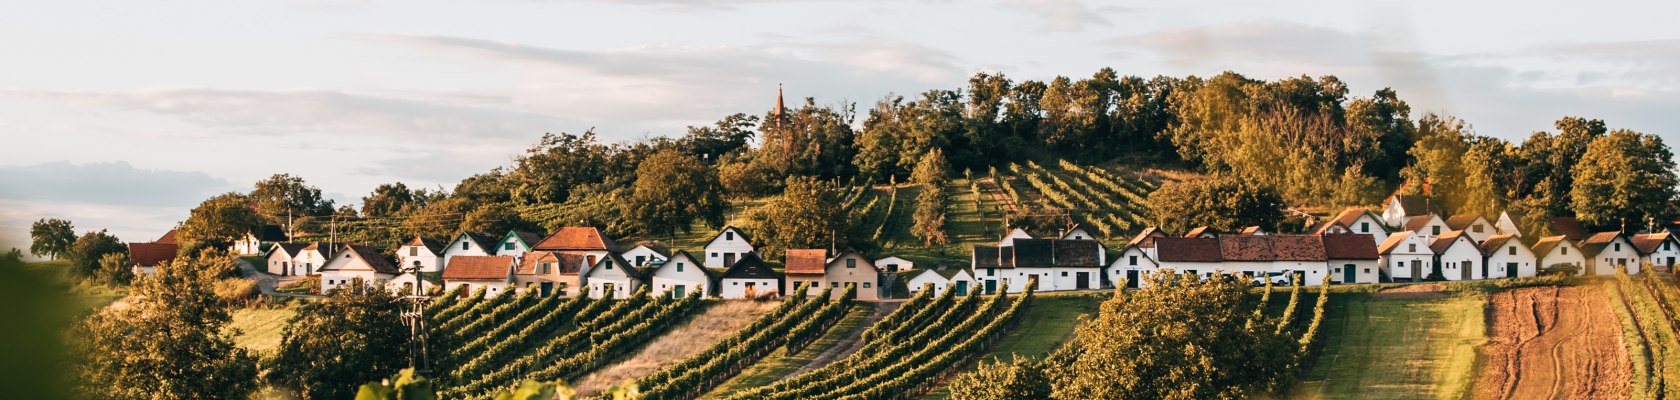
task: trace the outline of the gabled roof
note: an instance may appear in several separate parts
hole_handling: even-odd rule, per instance
[[[1517,239],[1514,234],[1498,234],[1490,237],[1482,242],[1479,246],[1483,256],[1490,256],[1502,249],[1508,244],[1523,245],[1521,241]]]
[[[725,232],[733,230],[740,239],[750,244],[754,241],[742,230],[731,225],[719,230],[713,237],[706,241],[706,246],[709,246],[723,236]]]
[[[1378,221],[1377,225],[1377,229],[1386,231],[1388,229],[1381,223],[1382,219],[1378,217],[1365,208],[1357,207],[1349,207],[1333,218],[1317,225],[1310,232],[1322,234],[1331,227],[1336,226],[1340,226],[1351,231],[1354,225],[1360,217],[1369,215],[1373,221]]]
[[[1054,265],[1058,267],[1099,267],[1106,263],[1102,258],[1101,244],[1094,240],[1055,240],[1053,249]]]
[[[1204,235],[1212,235],[1216,236],[1220,234],[1217,230],[1207,226],[1201,226],[1192,229],[1184,235],[1184,237],[1191,238],[1196,237],[1200,237]]]
[[[1458,230],[1452,230],[1444,233],[1437,237],[1429,246],[1431,250],[1436,254],[1441,254],[1445,251],[1451,248],[1454,243],[1460,239],[1469,240],[1467,236],[1464,235],[1464,231]],[[1474,246],[1474,241],[1469,242]]]
[[[609,262],[613,263],[614,267],[623,271],[625,275],[631,278],[644,281],[647,279],[647,275],[642,271],[622,258],[621,254],[615,253],[611,253],[607,257],[600,258],[585,274],[585,276],[591,276],[598,271],[606,270],[602,265]]]
[[[720,279],[782,279],[782,274],[778,273],[763,262],[756,253],[748,253],[739,260],[728,268],[720,275]]]
[[[1163,237],[1156,239],[1157,255],[1158,260],[1164,262],[1221,262],[1220,247],[1220,239],[1210,238],[1178,237]]]
[[[1637,234],[1632,236],[1632,243],[1641,254],[1648,255],[1658,250],[1659,246],[1666,241],[1674,241],[1673,235],[1668,230],[1656,233]]]
[[[323,242],[313,242],[308,244],[299,252],[308,252],[313,251],[321,254],[322,258],[330,261],[335,256],[341,253],[346,245],[341,243],[341,244],[334,245]]]
[[[1532,247],[1532,251],[1538,256],[1542,257],[1549,253],[1554,248],[1563,243],[1575,244],[1575,241],[1563,235],[1558,235],[1540,238]]]
[[[512,230],[502,237],[501,243],[505,243],[509,237],[516,239],[528,249],[532,248],[534,244],[538,243],[545,236],[539,233],[514,230]]]
[[[697,268],[710,279],[715,279],[717,278],[713,272],[703,266],[699,260],[685,250],[678,250],[675,255],[668,256],[668,260],[654,269],[655,273],[659,270],[675,264],[679,258],[688,260],[689,266]]]
[[[1580,225],[1579,221],[1573,217],[1551,217],[1549,227],[1552,232],[1556,234],[1562,235],[1576,241],[1581,241],[1587,239],[1591,234]]]
[[[171,229],[162,236],[155,240],[153,243],[162,244],[178,244],[176,234],[177,236],[177,229]]]
[[[506,280],[513,271],[515,257],[509,256],[463,256],[451,257],[443,272],[442,278],[446,280]]]
[[[1220,261],[1326,261],[1326,249],[1321,238],[1315,235],[1268,235],[1264,236],[1246,235],[1230,235],[1217,238],[1218,250],[1213,256],[1219,258]]]
[[[1143,248],[1151,248],[1155,247],[1155,238],[1168,237],[1173,236],[1158,227],[1151,226],[1146,228],[1128,242],[1127,245]]]
[[[1012,246],[975,245],[973,255],[976,268],[1040,268],[1063,267],[1100,267],[1106,262],[1101,259],[1101,244],[1093,240],[1028,239],[1016,239]]]
[[[521,275],[535,275],[537,265],[542,262],[555,262],[555,273],[562,275],[577,275],[581,270],[586,259],[585,254],[574,253],[539,251],[526,252],[520,259],[520,264],[514,273]]]
[[[1093,240],[1097,238],[1091,231],[1081,224],[1076,223],[1064,230],[1058,238],[1061,239],[1070,239],[1067,237],[1077,231],[1082,231]]]
[[[1372,235],[1366,234],[1348,233],[1350,234],[1324,234],[1321,238],[1326,258],[1331,259],[1362,259],[1366,260],[1379,258],[1376,244],[1372,239]]]
[[[283,252],[288,257],[295,257],[301,254],[311,244],[307,243],[277,243],[268,250],[268,256],[272,256],[272,253],[278,251]]]
[[[671,258],[673,255],[668,247],[660,243],[648,241],[650,242],[639,242],[636,244],[638,245],[625,252],[633,251],[638,248],[646,248],[664,258]]]
[[[1410,238],[1414,237],[1415,232],[1407,230],[1389,235],[1382,244],[1378,245],[1378,254],[1388,254],[1398,248],[1398,246]]]
[[[265,224],[252,229],[250,232],[258,241],[269,242],[283,242],[288,240],[284,230],[279,225]]]
[[[1250,226],[1242,228],[1239,232],[1239,234],[1244,235],[1256,235],[1265,233],[1265,230],[1258,226]]]
[[[1408,216],[1404,222],[1404,229],[1415,232],[1422,232],[1423,228],[1427,227],[1430,223],[1439,218],[1433,214],[1425,214],[1427,215]]]
[[[973,255],[975,268],[1004,268],[1003,260],[1013,259],[1011,247],[1004,247],[984,245],[975,245],[973,249]],[[1008,253],[1007,255],[1002,253]]]
[[[344,244],[345,250],[353,257],[362,261],[376,272],[392,274],[400,274],[401,272],[392,262],[384,257],[377,249],[367,246],[356,244]],[[319,247],[313,245],[310,247]]]
[[[173,260],[176,256],[178,252],[178,245],[173,243],[129,243],[129,257],[131,262],[140,267],[155,267]]]
[[[602,234],[598,228],[592,227],[563,227],[537,243],[532,249],[539,250],[566,251],[615,251],[618,247],[616,243]]]
[[[1418,195],[1397,195],[1390,196],[1389,200],[1397,200],[1404,212],[1404,216],[1408,217],[1434,213],[1439,206],[1439,202],[1432,201],[1428,196]],[[1385,200],[1385,204],[1390,202]]]
[[[1596,256],[1601,253],[1614,242],[1619,238],[1626,240],[1625,235],[1620,232],[1613,231],[1595,233],[1590,236],[1581,242],[1579,246],[1587,254]]]
[[[826,266],[828,254],[826,249],[786,249],[784,271],[790,275],[822,275],[826,273]]]
[[[416,246],[425,248],[434,255],[442,255],[447,245],[435,238],[423,237],[418,236],[402,245],[403,247]]]
[[[457,242],[464,237],[484,251],[493,254],[499,247],[497,238],[481,232],[463,231],[450,243]]]
[[[864,262],[861,262],[868,267],[873,268],[879,271],[879,268],[875,267],[875,260],[869,258],[865,256],[860,252],[852,250],[845,250],[835,255],[825,263],[825,273],[827,267],[838,263],[849,256],[856,256]]]
[[[1468,228],[1478,220],[1491,223],[1482,216],[1471,214],[1452,215],[1443,222],[1452,230],[1463,230]]]

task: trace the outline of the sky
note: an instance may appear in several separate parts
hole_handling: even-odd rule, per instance
[[[930,89],[959,89],[976,72],[1002,73],[1014,80],[1085,77],[1106,66],[1126,75],[1209,76],[1229,69],[1257,79],[1336,75],[1360,98],[1390,86],[1420,115],[1430,111],[1467,120],[1477,133],[1518,142],[1566,115],[1604,119],[1609,126],[1657,134],[1672,146],[1680,136],[1680,2],[1579,1],[1154,1],[1006,0],[998,1],[652,0],[159,1],[137,2],[54,0],[10,5],[0,19],[0,249],[28,247],[28,223],[41,218],[68,218],[81,230],[106,229],[128,241],[150,241],[184,218],[191,207],[213,194],[249,190],[253,182],[278,172],[301,176],[341,204],[356,203],[377,184],[401,181],[412,187],[451,187],[462,178],[506,164],[545,133],[594,131],[609,143],[675,135],[737,112],[762,115],[773,103],[779,83],[791,103],[810,96],[819,104],[857,103],[861,112],[888,94],[912,96]]]

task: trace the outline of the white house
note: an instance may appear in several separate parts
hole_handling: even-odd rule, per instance
[[[265,258],[265,270],[268,274],[283,276],[291,276],[293,273],[293,266],[294,260],[299,258],[303,253],[304,248],[310,245],[307,243],[277,243],[269,248]]]
[[[1421,281],[1428,276],[1432,269],[1434,254],[1429,246],[1430,241],[1412,231],[1403,231],[1391,234],[1385,242],[1378,246],[1379,260],[1382,272],[1388,275],[1390,280],[1413,282]]]
[[[1531,249],[1538,258],[1538,264],[1540,271],[1556,266],[1573,266],[1577,273],[1585,273],[1587,254],[1579,248],[1578,243],[1564,235],[1556,235],[1539,239]]]
[[[1378,283],[1380,279],[1380,257],[1377,250],[1377,244],[1370,239],[1369,234],[1356,233],[1320,235],[1325,249],[1327,262],[1332,282],[1344,284],[1365,283]]]
[[[695,293],[699,293],[704,297],[711,295],[714,288],[714,277],[698,260],[686,251],[679,251],[674,255],[657,266],[651,275],[651,294],[655,296],[663,296],[670,292],[671,297],[680,298]]]
[[[417,236],[404,244],[397,249],[397,255],[400,266],[404,268],[419,267],[422,272],[440,272],[444,269],[443,252],[446,246],[437,239]]]
[[[1449,231],[1435,238],[1430,245],[1430,249],[1435,255],[1435,264],[1438,265],[1444,278],[1451,281],[1481,279],[1485,278],[1485,261],[1477,244],[1462,231]]]
[[[1636,274],[1640,272],[1639,268],[1640,254],[1627,235],[1612,231],[1595,233],[1582,242],[1580,246],[1587,254],[1587,275],[1615,275],[1618,266],[1626,266],[1627,274]]]
[[[608,296],[615,298],[629,298],[648,281],[647,276],[615,253],[598,261],[583,275],[582,280],[589,288],[589,295],[594,298],[600,298]]]
[[[1532,277],[1537,275],[1538,260],[1534,252],[1527,246],[1514,234],[1501,234],[1491,236],[1480,244],[1480,248],[1485,258],[1485,264],[1489,272],[1487,278],[1503,278]]]
[[[292,263],[292,271],[291,275],[298,276],[314,275],[319,273],[331,259],[345,250],[345,244],[332,244],[320,242],[307,244],[294,259]]]
[[[717,292],[720,297],[726,299],[752,299],[776,296],[783,292],[784,278],[782,274],[769,267],[760,259],[756,253],[749,253],[719,275]],[[788,286],[785,290],[790,291],[794,289],[791,282],[787,282]]]
[[[726,226],[704,246],[706,266],[716,268],[726,268],[747,254],[755,252],[755,248],[751,243],[751,239],[741,230],[732,226]]]
[[[1101,241],[1098,237],[1087,230],[1083,225],[1076,224],[1064,231],[1060,237],[1061,240],[1082,240]],[[1106,252],[1106,247],[1098,245],[1098,260],[1107,261]]]
[[[1158,269],[1159,265],[1150,254],[1146,253],[1143,248],[1129,244],[1123,251],[1107,268],[1105,275],[1109,281],[1104,285],[1110,287],[1117,285],[1124,280],[1126,288],[1139,288],[1144,286],[1144,278]],[[1152,239],[1149,244],[1153,249],[1154,243]]]
[[[1479,215],[1469,214],[1453,215],[1444,221],[1450,230],[1463,231],[1469,238],[1478,243],[1480,243],[1499,232],[1496,226],[1485,218]]]
[[[346,247],[319,269],[322,293],[359,281],[366,285],[383,289],[387,281],[396,277],[400,272],[392,262],[384,257],[376,248],[348,243]]]
[[[442,277],[446,285],[445,290],[451,291],[464,287],[463,292],[470,293],[483,288],[487,297],[498,296],[508,292],[513,292],[514,272],[516,264],[515,258],[510,256],[462,255],[458,255],[449,259],[443,272]]]
[[[1382,216],[1383,221],[1392,227],[1401,228],[1412,217],[1438,213],[1439,205],[1428,196],[1418,195],[1403,195],[1395,194],[1385,200],[1385,207]]]
[[[1673,267],[1680,256],[1680,242],[1668,230],[1657,233],[1636,234],[1632,236],[1632,241],[1641,255],[1641,262],[1650,265],[1658,272],[1671,272]]]
[[[528,252],[532,251],[534,245],[542,239],[544,235],[536,233],[512,230],[501,238],[498,245],[500,247],[493,251],[494,254],[510,256],[514,257],[518,261]]]
[[[892,256],[876,260],[874,264],[880,271],[893,273],[900,272],[909,271],[913,269],[915,264],[908,260],[896,256]]]
[[[1524,237],[1521,230],[1517,224],[1519,220],[1519,216],[1508,211],[1502,211],[1494,224],[1497,231],[1503,234],[1510,234],[1520,238]]]
[[[249,255],[264,254],[269,246],[275,243],[285,242],[289,240],[285,232],[279,225],[262,225],[247,232],[245,236],[235,241],[231,249],[233,253],[241,255]]]
[[[1011,246],[1016,239],[1034,239],[1033,236],[1022,228],[1014,228],[1000,240],[997,245],[999,247],[1004,247]]]
[[[1438,237],[1447,232],[1451,231],[1443,220],[1436,215],[1432,214],[1409,217],[1405,223],[1403,230],[1411,231],[1415,234],[1422,237],[1427,241],[1433,242]]]
[[[1155,239],[1174,236],[1156,227],[1147,227],[1127,243],[1127,247],[1137,247],[1152,259],[1159,257],[1155,250]]]
[[[1378,216],[1363,208],[1355,207],[1349,207],[1332,219],[1321,223],[1310,231],[1315,234],[1365,234],[1371,237],[1374,245],[1380,244],[1388,238],[1389,231],[1385,223]]]
[[[482,233],[464,231],[456,236],[446,248],[443,254],[443,261],[447,267],[452,258],[458,256],[487,256],[496,255],[497,239]]]
[[[630,250],[623,253],[622,257],[633,265],[640,267],[651,266],[656,266],[672,257],[669,251],[662,246],[655,243],[641,243]],[[690,260],[691,263],[699,260]]]
[[[1000,289],[1014,294],[1024,291],[1029,277],[1038,277],[1036,291],[1052,291],[1093,289],[1100,288],[1105,264],[1101,257],[1101,244],[1093,240],[1025,239],[1012,239],[1009,246],[975,246],[971,258],[971,267],[977,282],[986,293],[997,293]]]
[[[946,290],[956,290],[955,295],[960,296],[967,295],[969,290],[974,286],[974,279],[967,269],[954,268],[940,270],[926,269],[915,270],[909,273],[909,277],[906,281],[907,288],[913,293],[922,289],[927,285],[932,285],[934,296],[943,295]]]

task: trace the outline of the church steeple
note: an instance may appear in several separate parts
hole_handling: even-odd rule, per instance
[[[774,111],[774,115],[778,118],[782,117],[785,111],[783,93],[782,84],[778,83],[778,96],[776,104]]]

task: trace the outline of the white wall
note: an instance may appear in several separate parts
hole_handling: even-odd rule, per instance
[[[726,255],[734,254],[734,260],[739,260],[745,255],[754,251],[754,246],[748,242],[744,236],[732,229],[727,229],[704,247],[705,266],[715,268],[726,268],[730,265],[725,264]]]
[[[444,254],[444,265],[448,264],[449,260],[456,256],[462,255],[475,256],[483,256],[492,255],[488,249],[483,249],[475,242],[465,235],[458,235],[458,237],[446,247]]]
[[[398,267],[405,270],[413,266],[417,260],[420,264],[422,272],[441,272],[444,266],[442,257],[434,254],[430,250],[423,246],[404,246],[398,249],[397,254],[400,263]]]
[[[766,294],[779,292],[779,282],[775,279],[723,279],[720,284],[719,291],[720,297],[726,299],[744,299],[748,298],[745,292],[749,283],[754,287],[756,296],[765,296]]]
[[[651,279],[651,294],[660,297],[675,286],[686,286],[684,295],[698,291],[705,296],[711,295],[704,291],[710,289],[711,285],[709,277],[704,273],[701,266],[693,264],[691,260],[680,258],[665,265],[655,271]],[[677,263],[683,263],[679,273]]]
[[[1453,245],[1448,247],[1444,252],[1436,257],[1444,277],[1450,281],[1464,280],[1466,269],[1468,269],[1468,279],[1484,279],[1482,268],[1484,261],[1480,251],[1468,242],[1461,239],[1454,241]]]
[[[1329,273],[1334,283],[1349,284],[1378,283],[1379,279],[1380,264],[1380,260],[1362,260],[1334,259],[1328,261]],[[1344,281],[1346,268],[1353,268],[1355,281],[1351,282]]]
[[[1616,271],[1616,265],[1626,264],[1628,274],[1639,274],[1639,256],[1631,244],[1620,239],[1603,248],[1600,253],[1588,260],[1588,265],[1592,266],[1594,275],[1614,275]]]

